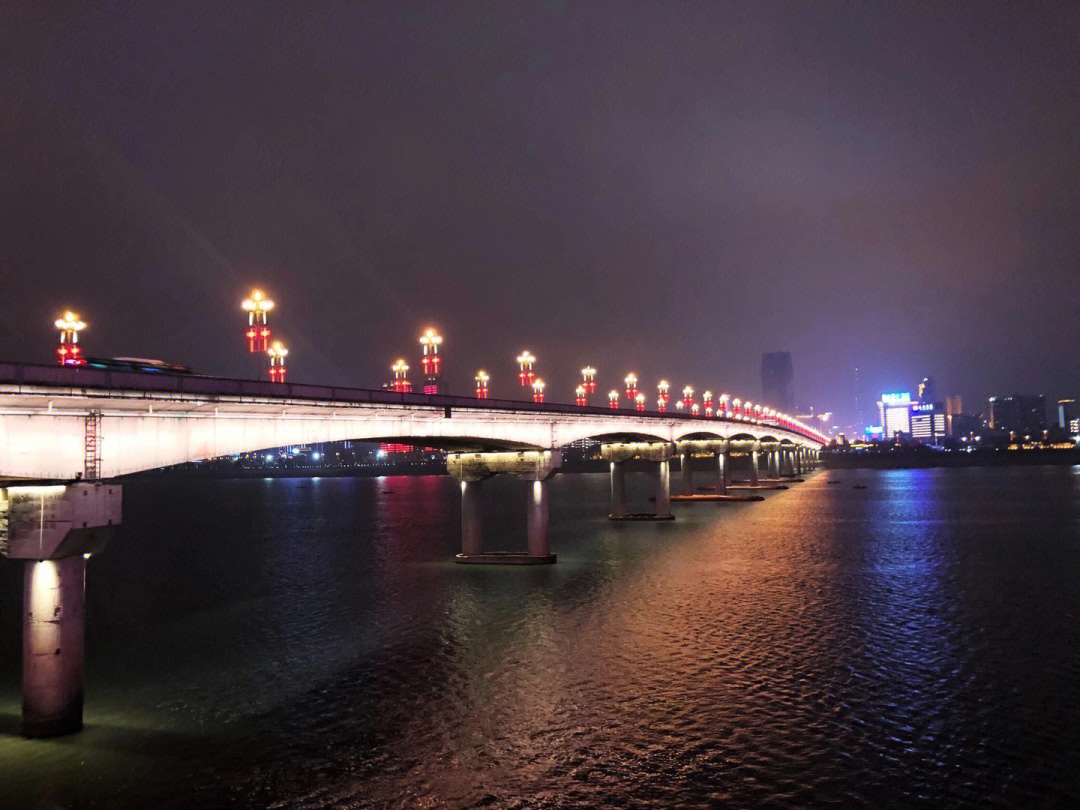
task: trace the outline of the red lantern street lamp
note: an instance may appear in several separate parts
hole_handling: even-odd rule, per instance
[[[393,380],[391,386],[392,391],[400,393],[408,393],[412,391],[411,383],[407,378],[409,367],[404,359],[398,359],[392,366]]]
[[[267,350],[269,361],[269,377],[271,382],[278,383],[285,383],[286,367],[285,361],[288,351],[280,341],[275,341]]]
[[[658,389],[658,411],[662,413],[667,411],[667,404],[669,401],[669,383],[665,380],[660,380],[657,387]]]
[[[683,388],[683,397],[682,401],[685,408],[690,409],[694,402],[693,395],[695,390],[690,385]]]
[[[262,292],[256,289],[252,291],[251,297],[242,302],[242,307],[248,314],[248,325],[245,333],[249,347],[249,353],[264,352],[268,351],[271,332],[267,320],[267,314],[274,306],[274,302],[264,296]]]
[[[583,384],[577,386],[575,393],[575,402],[577,406],[583,407],[588,404],[588,396],[586,386]]]
[[[626,388],[625,389],[626,398],[633,403],[636,399],[638,392],[637,386],[638,380],[637,376],[633,373],[631,373],[626,376],[624,380]]]
[[[586,404],[591,404],[591,397],[596,391],[596,380],[595,382],[596,369],[590,366],[586,366],[581,371],[583,382],[582,384],[585,390],[586,400]]]
[[[70,311],[66,311],[61,318],[56,320],[54,324],[59,331],[59,342],[56,350],[57,362],[59,366],[80,366],[86,363],[78,343],[78,333],[86,328],[87,324],[80,319],[78,315]]]
[[[479,370],[474,378],[476,385],[475,391],[477,399],[488,399],[489,395],[489,376],[484,370]]]
[[[433,329],[429,328],[420,336],[419,341],[422,347],[422,366],[425,377],[423,394],[437,394],[441,377],[441,358],[439,354],[439,348],[444,339]]]
[[[691,415],[695,417],[699,416],[700,412],[699,404],[695,403],[691,405],[690,410]]]
[[[545,384],[542,379],[535,379],[532,384],[533,396],[533,401],[537,403],[543,403],[545,400],[544,394]]]
[[[718,417],[724,417],[728,416],[729,396],[726,394],[722,394],[719,398]]]
[[[617,391],[613,390],[608,393],[609,408],[613,409],[617,409],[619,406],[619,395]]]
[[[519,374],[520,385],[525,388],[530,388],[536,379],[536,376],[533,368],[536,358],[529,351],[523,351],[516,359],[520,369]]]
[[[635,410],[639,412],[645,412],[645,404],[646,398],[644,394],[639,392],[635,398]]]

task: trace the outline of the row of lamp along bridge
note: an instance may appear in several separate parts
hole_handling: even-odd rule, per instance
[[[709,418],[713,417],[762,422],[801,432],[808,436],[816,433],[790,416],[763,405],[722,394],[715,398],[711,390],[703,391],[701,403],[696,402],[694,386],[684,386],[681,397],[672,402],[669,382],[662,379],[658,382],[654,413],[666,413],[671,408],[681,415]],[[276,304],[257,288],[240,304],[248,319],[244,333],[249,353],[266,356],[270,382],[281,383],[286,382],[288,350],[280,340],[273,340],[267,316]],[[86,363],[78,335],[88,327],[75,312],[67,311],[54,323],[60,334],[56,354],[58,364],[78,366]],[[418,338],[422,349],[421,362],[424,377],[423,394],[439,394],[442,376],[441,335],[429,328]],[[535,372],[536,357],[527,350],[516,356],[519,383],[537,404],[545,402],[547,385]],[[623,380],[626,407],[639,412],[648,412],[648,396],[640,389],[637,375],[629,372]],[[596,369],[588,365],[581,369],[582,380],[575,390],[575,405],[589,407],[597,390]],[[409,365],[402,357],[391,364],[392,380],[386,387],[396,392],[409,393],[414,389],[408,377]],[[479,370],[474,377],[476,399],[490,398],[491,376],[484,370]],[[608,408],[622,408],[620,392],[612,389],[607,396]]]

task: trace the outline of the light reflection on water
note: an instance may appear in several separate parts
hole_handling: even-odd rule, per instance
[[[606,476],[561,476],[552,485],[554,567],[506,569],[456,566],[450,561],[459,544],[457,491],[446,477],[129,483],[122,534],[88,569],[87,731],[65,740],[28,742],[17,737],[19,566],[1,563],[0,791],[31,806],[129,806],[592,806],[610,803],[758,806],[1080,803],[1080,570],[1078,477],[1065,468],[829,472],[757,504],[677,506],[677,524],[609,524]],[[492,548],[524,548],[524,486],[494,478],[486,491],[485,532]],[[643,479],[630,494],[646,497]]]

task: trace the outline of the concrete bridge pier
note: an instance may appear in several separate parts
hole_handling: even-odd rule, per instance
[[[780,449],[772,449],[768,454],[769,477],[773,479],[778,479],[781,473],[780,462]]]
[[[447,458],[447,471],[460,482],[462,497],[462,552],[455,557],[456,562],[465,563],[533,565],[556,563],[556,555],[550,553],[548,480],[556,474],[561,465],[561,454],[557,451],[523,451],[490,453],[450,453]],[[529,487],[526,511],[527,552],[484,552],[483,545],[481,490],[482,481],[497,474],[509,474],[525,480]]]
[[[481,491],[483,479],[478,478],[474,480],[460,480],[461,495],[462,555],[470,557],[482,554],[483,546]]]
[[[554,562],[554,556],[550,554],[550,549],[548,529],[549,523],[549,504],[548,481],[543,479],[536,479],[529,482],[530,489],[527,504],[526,520],[527,524],[527,547],[529,557],[535,559],[551,557]]]
[[[618,520],[627,518],[625,486],[625,462],[613,460],[610,462],[611,506],[610,518]]]
[[[792,462],[796,476],[801,476],[803,473],[803,448],[799,447],[793,451]]]
[[[727,488],[730,482],[730,460],[728,451],[717,452],[716,458],[715,477],[715,489],[717,494],[724,495],[727,493]]]
[[[674,454],[674,446],[668,443],[614,443],[601,445],[601,456],[610,463],[612,508],[608,519],[617,521],[648,520],[675,520],[670,508],[670,460]],[[654,499],[656,508],[654,513],[630,513],[627,508],[625,490],[625,463],[633,459],[641,459],[651,463],[650,473],[654,482]]]
[[[759,473],[759,463],[760,445],[756,442],[750,452],[750,459],[751,463],[750,474],[750,482],[751,486],[758,486],[760,482]]]
[[[670,504],[670,460],[656,462],[651,471],[654,481],[654,494],[656,509],[654,517],[658,520],[673,519]]]
[[[692,463],[692,454],[688,451],[680,451],[680,465],[681,489],[680,494],[685,495],[694,495]]]
[[[83,724],[84,644],[85,627],[84,608],[86,560],[94,553],[101,551],[121,521],[121,487],[113,485],[81,483],[55,486],[18,486],[0,489],[0,548],[8,558],[24,560],[22,710],[22,731],[27,737],[52,737],[80,731]]]

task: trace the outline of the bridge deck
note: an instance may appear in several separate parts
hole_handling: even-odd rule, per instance
[[[223,409],[242,404],[244,412],[272,412],[286,405],[291,413],[324,412],[327,406],[411,406],[428,415],[464,410],[472,412],[587,415],[686,422],[744,424],[752,422],[731,417],[694,416],[673,411],[665,413],[559,403],[538,403],[527,401],[394,392],[388,390],[259,381],[204,376],[5,363],[0,363],[0,393],[4,409],[44,408],[51,398],[62,397],[66,407],[95,407],[107,400],[110,410],[144,410],[150,405],[159,412]],[[766,422],[758,424],[818,441],[816,436]]]

